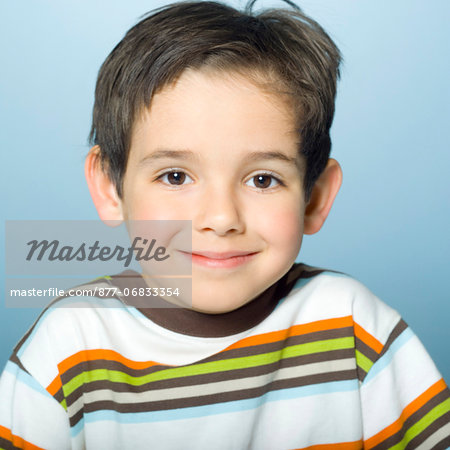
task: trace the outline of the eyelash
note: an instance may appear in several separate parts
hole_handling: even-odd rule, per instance
[[[271,172],[262,172],[256,174],[251,177],[250,177],[248,181],[253,180],[258,177],[262,176],[263,177],[269,177],[276,181],[276,185],[274,186],[269,185],[269,186],[265,188],[261,188],[256,186],[253,187],[256,189],[263,191],[267,190],[272,189],[277,186],[285,186],[285,183],[282,182],[278,176],[277,176]],[[271,183],[269,184],[272,184],[272,180]],[[244,183],[247,184],[247,183],[248,182]]]
[[[163,181],[163,178],[172,174],[178,173],[192,180],[192,178],[183,170],[174,168],[166,171],[155,178],[155,181],[158,181],[168,186],[174,187],[174,188],[185,185],[185,183],[179,184],[172,184],[166,181]],[[260,188],[254,185],[253,187],[261,191],[272,189],[278,185],[281,186],[286,186],[276,175],[271,172],[262,172],[256,174],[249,178],[245,183],[246,185],[249,180],[253,180],[259,176],[268,177],[272,178],[271,185],[273,180],[275,180],[276,184],[274,187],[270,185],[265,188]],[[191,184],[190,182],[186,184]]]
[[[156,177],[155,181],[158,181],[168,186],[170,186],[174,188],[184,185],[184,183],[182,184],[176,185],[178,184],[173,184],[163,181],[163,178],[170,175],[175,173],[182,174],[192,180],[192,179],[185,171],[180,169],[173,168],[164,172]],[[187,183],[190,184],[192,183]]]

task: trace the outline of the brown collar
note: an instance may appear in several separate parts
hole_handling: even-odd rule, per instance
[[[152,305],[148,307],[149,297],[137,297],[131,295],[131,290],[135,287],[135,293],[140,291],[137,289],[148,287],[141,275],[134,271],[126,271],[114,276],[110,277],[110,282],[123,294],[118,297],[126,304],[134,306],[145,316],[153,322],[169,330],[182,334],[199,337],[223,337],[239,333],[252,328],[264,320],[275,308],[279,301],[289,293],[299,278],[310,278],[324,271],[302,264],[296,263],[283,277],[250,302],[235,310],[226,313],[216,314],[203,313],[173,305],[158,297],[151,297]]]

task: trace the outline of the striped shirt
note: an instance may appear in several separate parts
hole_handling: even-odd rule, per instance
[[[248,305],[226,314],[208,315],[181,308],[139,308],[131,305],[125,294],[99,298],[74,297],[58,299],[47,308],[16,347],[0,379],[0,448],[57,449],[231,449],[444,449],[450,447],[450,392],[421,343],[397,313],[378,299],[360,283],[344,275],[296,264],[284,277]],[[98,279],[87,286],[100,288],[117,287],[123,294],[125,285],[144,283],[141,277],[128,275]]]

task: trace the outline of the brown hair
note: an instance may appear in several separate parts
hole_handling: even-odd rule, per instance
[[[306,162],[304,189],[308,199],[314,184],[328,161],[331,145],[329,130],[333,120],[335,95],[341,57],[338,49],[322,27],[302,13],[298,7],[286,0],[293,9],[269,9],[256,13],[251,12],[255,0],[251,0],[243,12],[221,3],[208,1],[174,3],[147,14],[142,20],[130,29],[100,67],[96,88],[90,142],[99,146],[102,164],[115,184],[118,194],[122,196],[122,184],[127,162],[134,121],[144,108],[149,107],[154,94],[177,79],[186,68],[200,69],[206,67],[228,71],[243,71],[249,75],[261,74],[276,90],[288,94],[296,108],[300,141],[300,151]]]

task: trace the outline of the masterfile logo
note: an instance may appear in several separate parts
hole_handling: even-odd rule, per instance
[[[52,297],[64,295],[94,295],[98,297],[124,295],[131,303],[138,302],[142,306],[146,305],[144,297],[155,297],[180,296],[180,292],[190,300],[191,294],[192,261],[184,256],[192,247],[192,226],[190,221],[130,221],[126,223],[110,222],[106,225],[100,221],[79,221],[7,221],[5,229],[6,251],[6,305],[12,307],[44,307]],[[131,270],[134,275],[126,274],[127,283],[125,292],[113,286],[102,290],[84,290],[82,294],[76,289],[69,292],[73,286],[83,285],[98,277],[117,280],[119,274]],[[140,288],[129,283],[133,281],[133,276]]]
[[[34,256],[38,262],[46,258],[49,261],[70,261],[74,260],[79,261],[93,261],[97,260],[106,261],[112,260],[123,261],[124,266],[128,267],[133,259],[140,261],[144,260],[148,261],[152,259],[156,261],[163,261],[171,257],[164,246],[156,246],[156,239],[149,240],[139,237],[135,237],[130,247],[127,248],[117,245],[113,248],[106,246],[100,246],[100,241],[96,240],[91,246],[83,242],[79,247],[74,248],[73,246],[61,245],[60,241],[56,240],[51,241],[45,240],[39,241],[33,240],[26,243],[31,247],[26,259],[29,262]]]

